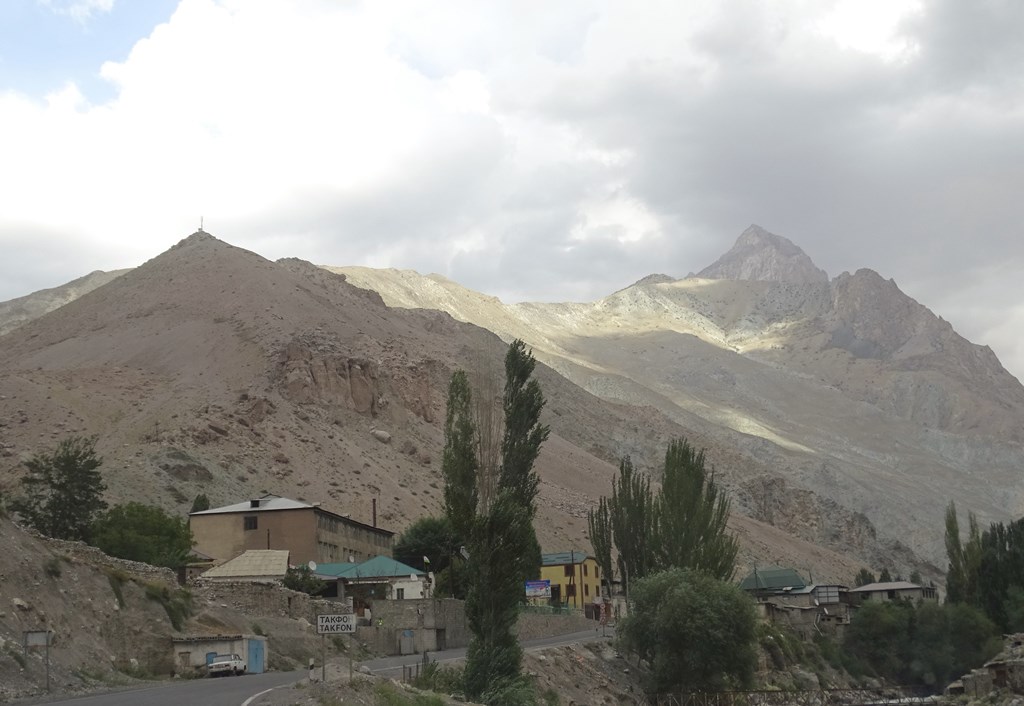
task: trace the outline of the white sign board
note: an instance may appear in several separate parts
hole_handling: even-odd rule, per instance
[[[317,634],[338,634],[355,633],[356,629],[356,614],[339,614],[329,615],[317,614]]]
[[[29,647],[40,646],[47,646],[48,644],[52,644],[52,632],[43,630],[45,631],[24,631],[25,646]]]

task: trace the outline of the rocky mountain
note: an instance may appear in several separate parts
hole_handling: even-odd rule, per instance
[[[950,499],[988,519],[1019,517],[1024,509],[1024,487],[1019,469],[1024,467],[1024,389],[988,349],[963,339],[949,325],[872,270],[843,273],[831,281],[798,247],[753,225],[727,254],[697,276],[676,280],[657,274],[593,303],[506,305],[437,276],[404,271],[334,268],[354,284],[378,292],[389,305],[437,309],[494,331],[504,339],[522,338],[535,347],[538,358],[600,399],[655,409],[701,438],[750,516],[835,548],[857,545],[851,525],[828,519],[853,516],[867,518],[882,540],[905,542],[933,562],[943,564],[942,513]]]
[[[322,503],[328,508],[371,523],[371,500],[377,500],[379,524],[399,531],[420,515],[440,511],[442,496],[439,465],[446,386],[452,370],[492,361],[499,367],[506,346],[495,334],[442,312],[389,307],[377,293],[353,286],[346,278],[300,260],[269,261],[199,231],[147,263],[2,336],[0,348],[0,492],[10,491],[23,471],[22,460],[68,435],[98,435],[109,501],[140,500],[184,513],[199,492],[217,506],[269,492]],[[588,392],[548,366],[539,365],[538,376],[548,400],[544,418],[553,430],[536,466],[542,480],[537,523],[539,540],[547,551],[586,546],[586,512],[610,486],[618,458],[628,454],[652,468],[670,438],[684,435],[705,446],[715,441],[700,429],[681,424],[637,394],[640,404]],[[894,540],[878,537],[866,517],[790,484],[766,461],[752,462],[721,444],[711,459],[726,468],[743,469],[746,482],[773,489],[774,497],[758,490],[759,513],[772,522],[737,513],[732,525],[743,541],[746,562],[796,564],[821,577],[847,581],[863,563],[911,565],[915,558]],[[461,299],[462,290],[444,280],[417,278],[472,312],[501,304],[478,294]],[[846,536],[845,548],[860,559],[830,550],[821,537],[831,534]],[[738,496],[739,509],[752,508],[753,493]]]
[[[4,302],[0,302],[0,336],[77,298],[109,282],[128,270],[115,270],[110,272],[95,271],[63,285],[54,288],[41,290],[28,295]]]
[[[826,272],[816,267],[810,258],[797,246],[785,238],[771,233],[756,225],[752,225],[741,234],[732,248],[714,263],[698,273],[697,277],[708,279],[768,281],[775,282],[788,282],[800,284],[827,283],[829,279]]]

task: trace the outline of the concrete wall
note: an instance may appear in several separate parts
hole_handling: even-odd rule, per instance
[[[402,634],[407,630],[413,631],[414,650],[418,653],[468,646],[471,637],[466,620],[464,602],[456,599],[421,599],[417,600],[379,600],[372,603],[372,625],[358,625],[355,638],[375,654],[388,655],[399,654]],[[317,613],[346,613],[346,608],[338,602],[312,598],[306,594],[289,590],[278,585],[210,582],[199,579],[191,583],[195,594],[215,604],[222,604],[252,617],[269,616],[308,620],[314,632]],[[524,640],[556,635],[594,628],[600,624],[596,621],[587,619],[580,614],[564,615],[547,615],[523,613],[516,627],[517,636]]]
[[[195,542],[195,550],[219,560],[229,560],[249,549],[287,549],[290,553],[290,562],[295,565],[304,564],[311,560],[323,561],[316,554],[316,521],[313,507],[288,510],[254,510],[250,512],[226,513],[190,516],[190,524]],[[245,518],[255,517],[257,526],[252,530],[245,530]]]

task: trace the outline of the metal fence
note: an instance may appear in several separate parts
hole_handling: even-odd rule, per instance
[[[700,692],[655,695],[650,697],[650,702],[656,706],[883,706],[903,704],[918,704],[939,703],[939,697],[929,696],[927,690],[919,687],[895,687],[882,689],[826,689],[795,691],[762,691]]]

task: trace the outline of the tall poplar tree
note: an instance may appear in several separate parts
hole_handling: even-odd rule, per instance
[[[614,482],[609,508],[613,540],[618,553],[619,572],[625,583],[628,592],[630,582],[648,575],[653,562],[651,538],[653,534],[654,503],[649,480],[635,469],[630,458],[626,457],[620,463],[620,470]]]
[[[729,580],[732,576],[738,551],[738,540],[726,530],[730,507],[728,498],[705,468],[705,453],[698,451],[682,438],[669,443],[665,456],[662,487],[655,504],[655,562],[658,568],[691,568],[717,579]]]
[[[947,600],[954,603],[967,603],[976,606],[980,605],[978,586],[978,578],[980,570],[982,549],[980,528],[976,517],[972,512],[968,512],[968,536],[965,544],[961,539],[957,513],[954,501],[950,501],[946,511],[945,522],[945,545],[949,562],[947,574]]]
[[[505,359],[505,386],[500,401],[501,419],[494,413],[497,395],[491,394],[493,380],[480,378],[472,387],[464,371],[454,373],[449,388],[442,467],[445,480],[445,511],[457,532],[463,526],[469,552],[466,615],[472,635],[463,679],[467,695],[489,703],[505,690],[515,689],[521,666],[521,650],[513,633],[524,589],[523,580],[539,573],[540,549],[533,526],[539,480],[532,467],[550,430],[539,422],[545,401],[538,383],[532,378],[536,362],[521,340],[511,344]]]
[[[445,444],[442,456],[442,473],[444,480],[444,505],[445,513],[458,540],[462,543],[468,539],[477,510],[478,483],[477,436],[473,420],[473,399],[466,371],[458,370],[452,375],[449,386],[446,417],[444,429]]]
[[[609,504],[607,498],[601,497],[597,508],[588,511],[588,527],[589,535],[594,551],[596,561],[602,572],[602,579],[609,587],[609,592],[614,578],[612,559],[612,528]]]

